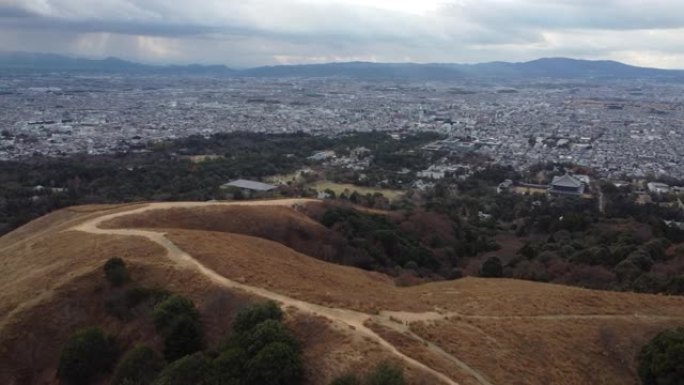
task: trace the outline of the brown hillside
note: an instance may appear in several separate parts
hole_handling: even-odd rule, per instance
[[[160,229],[187,229],[248,235],[275,241],[307,255],[322,259],[329,259],[325,249],[332,247],[339,242],[338,235],[305,215],[289,207],[277,206],[226,206],[215,205],[191,208],[172,208],[116,218],[103,224],[102,228],[137,228]]]
[[[0,265],[10,273],[0,278],[0,314],[4,315],[0,332],[0,383],[51,383],[58,348],[73,329],[89,324],[103,324],[125,344],[139,337],[155,345],[154,335],[144,325],[125,325],[104,313],[102,299],[110,289],[104,284],[99,270],[106,259],[119,254],[132,264],[135,281],[148,286],[162,286],[191,297],[199,306],[212,342],[218,339],[237,310],[249,300],[260,297],[279,301],[288,311],[288,323],[303,342],[311,384],[324,384],[347,369],[363,370],[387,358],[405,363],[412,383],[482,385],[537,384],[637,384],[635,355],[644,342],[663,329],[684,325],[684,298],[607,292],[513,280],[466,279],[399,289],[385,276],[318,260],[300,251],[312,245],[327,231],[291,207],[311,201],[289,201],[245,202],[240,205],[212,203],[167,203],[108,208],[80,208],[51,215],[0,239]],[[284,238],[284,228],[297,230],[298,238]],[[29,368],[37,368],[35,374],[26,374]]]

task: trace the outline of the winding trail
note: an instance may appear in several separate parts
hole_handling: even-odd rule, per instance
[[[317,200],[288,199],[271,201],[217,202],[177,202],[151,203],[128,210],[94,217],[65,231],[77,231],[94,234],[143,237],[161,246],[166,250],[168,258],[183,267],[195,270],[220,286],[239,290],[278,302],[287,307],[292,307],[302,312],[324,317],[333,322],[351,329],[357,334],[375,342],[416,369],[432,375],[445,384],[458,385],[460,384],[445,374],[405,354],[366,325],[375,324],[385,327],[409,337],[426,348],[433,354],[452,364],[475,379],[482,385],[494,385],[487,377],[432,342],[420,337],[411,330],[410,324],[414,322],[427,322],[451,319],[508,320],[526,319],[533,320],[563,320],[646,319],[654,321],[680,319],[684,318],[678,317],[639,314],[607,315],[598,314],[576,315],[498,316],[470,315],[453,312],[429,312],[419,313],[382,311],[376,315],[368,314],[343,308],[329,307],[303,301],[259,287],[252,286],[231,280],[207,267],[177,246],[161,232],[132,229],[104,229],[99,227],[102,223],[119,217],[137,214],[152,210],[214,206],[236,205],[259,206],[285,206],[294,207]]]
[[[287,307],[293,307],[302,312],[324,317],[332,321],[346,326],[362,336],[374,341],[415,368],[430,374],[447,384],[454,385],[459,385],[459,383],[440,372],[404,354],[365,325],[366,321],[373,320],[386,324],[382,317],[375,317],[365,313],[339,308],[327,307],[299,300],[261,288],[240,283],[229,279],[208,268],[182,250],[167,238],[164,233],[150,231],[130,229],[103,229],[98,226],[102,223],[118,217],[140,213],[151,210],[170,208],[182,208],[212,205],[228,205],[232,204],[253,205],[284,205],[291,206],[308,202],[305,200],[285,200],[281,201],[262,201],[231,203],[153,203],[139,208],[98,217],[71,228],[73,230],[94,234],[107,235],[134,236],[143,237],[162,246],[167,252],[167,257],[183,267],[194,269],[208,278],[213,282],[224,287],[241,290],[245,292],[278,302]],[[458,362],[459,366],[468,368],[473,372],[467,365],[450,356],[452,362]],[[482,385],[494,385],[486,380]]]

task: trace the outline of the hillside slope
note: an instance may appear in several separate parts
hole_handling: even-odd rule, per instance
[[[317,203],[308,199],[233,203],[156,203],[118,207],[95,207],[75,208],[50,215],[0,239],[0,262],[4,270],[13,272],[0,278],[0,363],[0,383],[43,383],[53,377],[57,350],[24,352],[27,338],[36,346],[58,346],[73,328],[98,321],[131,340],[132,328],[109,319],[96,304],[88,301],[98,289],[99,268],[108,257],[119,255],[132,262],[135,275],[147,284],[161,286],[189,295],[202,306],[204,322],[213,325],[211,335],[218,338],[229,314],[222,314],[221,298],[231,310],[251,298],[267,298],[280,302],[288,311],[288,322],[304,342],[310,384],[323,384],[347,369],[360,370],[384,358],[403,362],[413,383],[480,384],[636,384],[635,357],[641,345],[661,329],[684,325],[684,298],[604,292],[522,281],[470,279],[400,288],[383,275],[328,263],[302,253],[316,236],[324,237],[326,229],[297,212],[297,206]],[[25,368],[31,365],[39,368],[39,375],[27,375]],[[46,311],[60,316],[45,319]],[[265,229],[279,229],[277,234]]]

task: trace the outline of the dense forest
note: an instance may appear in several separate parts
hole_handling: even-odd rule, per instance
[[[0,162],[0,235],[54,210],[72,205],[96,203],[115,203],[141,201],[202,201],[225,198],[219,186],[235,178],[258,178],[292,172],[313,162],[308,159],[315,151],[330,150],[343,154],[353,148],[363,146],[382,156],[392,156],[396,159],[413,156],[403,153],[439,137],[432,133],[417,134],[398,141],[392,140],[387,134],[371,132],[339,136],[334,138],[301,134],[284,135],[244,133],[217,134],[210,137],[194,136],[182,139],[149,144],[134,152],[106,155],[76,155],[59,158],[36,157],[20,161]],[[209,160],[197,163],[192,161],[192,155],[216,155]]]

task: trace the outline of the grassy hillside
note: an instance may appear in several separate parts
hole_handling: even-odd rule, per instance
[[[280,302],[287,313],[286,323],[302,343],[307,383],[324,385],[348,370],[364,372],[377,363],[389,359],[406,366],[409,383],[493,384],[638,384],[635,355],[643,344],[661,330],[684,325],[684,298],[627,293],[605,292],[525,281],[471,278],[398,288],[393,279],[381,274],[329,263],[317,253],[316,244],[324,244],[329,230],[299,212],[298,207],[316,202],[293,200],[234,203],[167,203],[142,205],[77,207],[56,212],[0,238],[0,265],[5,273],[0,278],[0,383],[53,384],[59,348],[73,331],[87,325],[100,324],[126,348],[141,340],[158,349],[160,342],[143,319],[126,323],[108,314],[104,303],[113,290],[104,283],[101,268],[107,259],[119,255],[130,264],[132,280],[144,286],[162,288],[185,295],[197,304],[210,344],[217,344],[228,329],[236,312],[252,300],[265,298]]]

